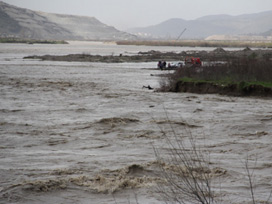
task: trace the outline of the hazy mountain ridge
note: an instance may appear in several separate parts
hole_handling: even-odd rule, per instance
[[[248,35],[250,34],[259,35],[268,31],[272,28],[272,11],[263,12],[254,14],[246,14],[237,16],[223,15],[214,15],[206,16],[199,18],[195,20],[187,20],[175,18],[176,19],[170,19],[159,24],[153,26],[129,29],[127,32],[139,35],[165,39],[170,38],[174,39],[178,37],[181,32],[186,28],[186,32],[182,36],[182,38],[206,38],[213,35]]]
[[[117,40],[132,39],[136,37],[132,35],[124,32],[119,31],[113,27],[105,25],[95,18],[93,17],[81,16],[58,14],[54,14],[42,12],[38,12],[13,6],[0,1],[0,36],[5,37],[15,37],[24,38],[52,40]]]
[[[267,36],[265,37],[270,36],[272,36],[272,29],[269,30],[265,32],[260,34],[262,36]]]

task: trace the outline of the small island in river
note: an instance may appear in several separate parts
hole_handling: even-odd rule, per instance
[[[268,49],[262,50],[253,50],[248,47],[244,49],[236,51],[227,51],[222,48],[217,48],[212,51],[184,51],[179,53],[173,52],[162,52],[153,50],[146,52],[140,52],[135,55],[110,55],[104,56],[100,55],[78,54],[72,54],[59,56],[53,55],[48,55],[38,56],[34,55],[25,57],[24,59],[34,59],[54,61],[94,62],[111,63],[116,63],[133,62],[137,63],[142,62],[154,62],[154,67],[156,66],[155,62],[162,61],[160,60],[169,62],[174,61],[184,61],[186,58],[194,56],[200,58],[203,63],[202,66],[184,66],[176,69],[173,73],[163,74],[162,77],[165,77],[167,82],[158,91],[188,92],[199,93],[214,93],[237,96],[259,96],[272,97],[272,50]]]

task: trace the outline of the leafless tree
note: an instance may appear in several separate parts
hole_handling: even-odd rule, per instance
[[[181,135],[177,134],[169,121],[171,128],[171,135],[167,134],[161,129],[164,134],[167,146],[166,151],[154,147],[155,154],[160,167],[161,177],[165,179],[165,184],[159,185],[158,188],[159,194],[162,196],[166,203],[182,203],[180,204],[191,203],[210,204],[215,203],[215,197],[211,186],[212,179],[210,175],[211,172],[209,166],[209,154],[199,147],[196,139],[188,129]]]

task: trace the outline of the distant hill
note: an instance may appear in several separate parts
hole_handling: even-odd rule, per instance
[[[72,15],[50,14],[51,13],[38,12],[13,6],[0,1],[0,37],[12,37],[49,40],[116,40],[135,39],[135,36],[118,30],[113,27],[105,25],[95,18],[94,17],[78,16]]]
[[[265,32],[259,34],[262,36],[266,36],[264,37],[272,36],[272,29],[269,30]]]
[[[224,15],[214,15],[206,16],[199,18],[195,20],[171,19],[156,25],[147,27],[136,28],[132,28],[126,31],[141,36],[157,38],[172,39],[176,39],[185,28],[187,29],[182,36],[183,39],[203,39],[213,35],[251,35],[258,34],[266,32],[272,28],[272,11],[263,12],[254,14],[248,14],[236,16]]]

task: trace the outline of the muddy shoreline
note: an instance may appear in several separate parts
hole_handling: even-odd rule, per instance
[[[242,88],[240,88],[239,84],[231,84],[223,86],[219,84],[208,82],[188,82],[178,81],[174,89],[169,91],[176,92],[184,92],[200,94],[216,94],[232,96],[241,97],[262,97],[271,98],[272,96],[272,88],[266,87],[264,87],[260,85],[252,85]]]

